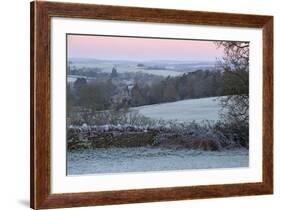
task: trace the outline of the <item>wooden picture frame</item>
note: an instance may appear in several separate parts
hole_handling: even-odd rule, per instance
[[[243,196],[267,194],[273,194],[273,16],[268,16],[222,13],[191,11],[160,9],[83,4],[36,1],[31,3],[31,148],[31,183],[30,190],[31,208],[38,209],[87,206],[147,202],[210,198],[236,196]],[[70,193],[56,194],[51,194],[51,162],[50,158],[51,154],[50,138],[51,128],[51,93],[50,89],[51,83],[50,58],[51,60],[50,39],[51,26],[50,22],[52,17],[62,17],[71,18],[112,20],[178,24],[192,24],[201,25],[241,27],[262,29],[263,39],[263,129],[262,182],[215,185],[185,186],[177,187],[111,191]]]

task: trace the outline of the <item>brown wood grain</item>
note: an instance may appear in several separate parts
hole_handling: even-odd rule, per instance
[[[42,2],[36,1],[31,3],[31,99],[30,107],[31,129],[31,171],[30,202],[32,208],[39,209],[86,206],[145,202],[166,201],[188,199],[194,199],[249,195],[273,194],[273,16],[268,16],[190,11],[145,8],[129,7],[106,6],[86,4],[82,4],[47,2]],[[161,188],[134,190],[108,191],[106,192],[89,192],[58,194],[51,194],[50,159],[50,117],[51,108],[50,103],[51,90],[50,81],[50,21],[52,17],[58,17],[92,19],[101,19],[127,21],[134,21],[164,23],[183,24],[194,24],[220,26],[228,26],[258,28],[263,28],[263,181],[259,183],[249,183],[184,187]]]

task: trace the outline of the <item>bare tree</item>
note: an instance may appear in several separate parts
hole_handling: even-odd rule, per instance
[[[249,42],[218,41],[214,43],[219,47],[223,47],[224,51],[224,55],[222,59],[218,61],[218,68],[222,70],[223,74],[223,92],[226,96],[221,99],[223,110],[221,117],[226,123],[230,124],[233,131],[237,137],[237,141],[244,146],[248,147],[249,121]]]

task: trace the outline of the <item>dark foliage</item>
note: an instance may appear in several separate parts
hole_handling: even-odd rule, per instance
[[[218,66],[222,69],[223,73],[223,93],[228,96],[221,99],[221,103],[224,111],[222,115],[221,114],[221,119],[229,125],[225,129],[228,133],[233,135],[234,140],[243,146],[248,147],[249,145],[249,42],[223,42],[216,42],[217,46],[224,48],[224,56],[222,60],[218,62]]]

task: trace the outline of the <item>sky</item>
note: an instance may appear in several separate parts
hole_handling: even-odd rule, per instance
[[[164,60],[197,61],[214,61],[223,55],[223,51],[221,48],[217,48],[213,41],[195,40],[164,39],[150,38],[105,36],[85,35],[67,35],[67,42],[68,58],[87,58],[111,60],[138,60],[142,61],[149,60]]]

